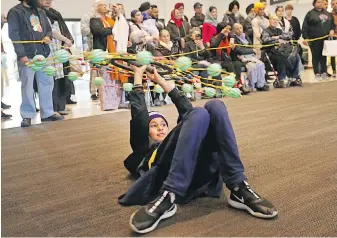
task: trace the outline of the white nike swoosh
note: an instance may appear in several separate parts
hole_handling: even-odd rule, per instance
[[[235,194],[233,194],[235,198],[237,198],[240,202],[244,203],[244,199],[242,198],[237,197]]]

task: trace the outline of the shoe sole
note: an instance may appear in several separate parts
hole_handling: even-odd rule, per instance
[[[228,201],[229,205],[237,209],[244,210],[248,211],[252,216],[264,219],[268,219],[273,218],[278,215],[278,211],[274,211],[273,214],[269,215],[267,215],[260,213],[255,212],[246,205],[245,204],[234,201],[229,198]]]
[[[165,213],[150,227],[146,229],[142,230],[138,230],[132,223],[133,218],[137,211],[132,214],[130,218],[130,225],[132,230],[137,233],[143,234],[148,233],[154,230],[158,225],[160,221],[171,217],[176,214],[177,209],[177,205],[175,203],[174,206],[168,211],[170,212]]]

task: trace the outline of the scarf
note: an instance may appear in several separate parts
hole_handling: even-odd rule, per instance
[[[205,22],[210,24],[214,26],[214,27],[218,27],[217,26],[219,22],[217,19],[212,17],[210,12],[208,11],[207,10],[205,18]]]
[[[180,28],[183,23],[183,18],[179,19],[176,18],[174,14],[174,10],[172,11],[171,12],[171,21],[173,21],[175,25],[179,28]]]
[[[222,58],[222,54],[223,50],[226,50],[227,51],[227,55],[229,56],[231,51],[231,49],[232,48],[228,47],[229,46],[229,42],[228,37],[225,37],[225,39],[223,39],[220,43],[218,47],[219,49],[216,50],[216,53],[218,57],[219,55],[220,59]],[[219,33],[216,37],[217,38],[219,37]],[[229,48],[221,48],[223,47],[227,47]]]
[[[62,16],[59,12],[52,8],[46,9],[48,8],[43,8],[43,9],[46,13],[51,22],[52,25],[56,21],[58,22],[61,34],[66,37],[73,42],[74,42],[73,38]]]
[[[242,44],[248,45],[249,43],[247,39],[246,40],[246,35],[247,34],[243,33],[239,36],[238,37],[240,40]]]
[[[171,40],[169,43],[165,43],[161,41],[160,40],[159,44],[168,50],[171,51],[173,46],[173,42]]]
[[[114,53],[115,51],[115,47],[114,40],[112,35],[108,35],[107,38],[107,49],[109,53]],[[114,24],[114,20],[106,16],[101,18],[101,22],[103,23],[105,29],[106,28],[113,28]]]

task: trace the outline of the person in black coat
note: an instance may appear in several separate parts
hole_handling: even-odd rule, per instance
[[[314,8],[307,13],[303,23],[302,30],[302,34],[304,39],[313,39],[323,37],[328,35],[333,38],[335,28],[333,15],[325,10],[324,11],[323,0],[314,0],[313,4]],[[326,56],[323,56],[322,53],[324,45],[324,39],[320,39],[313,41],[309,42],[309,46],[311,50],[312,54],[312,62],[314,70],[316,80],[319,80],[322,75],[323,80],[328,78],[327,67],[327,60]],[[302,42],[308,46],[308,41]]]
[[[140,176],[127,192],[118,198],[118,202],[123,206],[140,205],[146,205],[131,215],[130,222],[132,230],[138,233],[147,233],[153,231],[161,220],[172,217],[177,211],[177,203],[187,203],[199,196],[218,197],[222,194],[224,182],[231,192],[228,202],[234,208],[247,210],[252,215],[261,218],[274,218],[278,213],[277,209],[268,201],[259,196],[249,185],[244,174],[244,168],[240,158],[238,148],[233,130],[226,107],[222,101],[216,100],[209,100],[204,107],[193,107],[189,101],[174,85],[170,84],[154,70],[154,75],[148,75],[154,82],[160,85],[171,98],[177,108],[179,116],[177,126],[169,132],[168,122],[164,116],[157,112],[148,112],[146,105],[142,79],[146,66],[139,68],[134,67],[134,88],[130,96],[131,109],[130,134],[130,142],[133,152],[124,162],[125,167],[133,174]]]

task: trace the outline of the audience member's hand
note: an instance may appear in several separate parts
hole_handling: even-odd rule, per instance
[[[23,65],[24,65],[29,62],[29,60],[27,56],[23,57],[20,59],[20,60]]]
[[[196,46],[202,50],[206,49],[205,48],[205,47],[202,40],[195,40],[195,42]]]
[[[257,50],[255,49],[253,49],[254,54],[257,54]]]
[[[329,35],[329,37],[334,37],[334,30],[330,30]]]
[[[228,28],[225,28],[220,32],[226,36],[228,36],[229,31]]]
[[[308,46],[308,42],[305,38],[302,43],[304,44],[302,45]]]
[[[41,41],[45,44],[50,44],[51,43],[51,39],[47,36]]]
[[[67,39],[66,38],[65,43],[68,47],[72,47],[72,43],[71,40]]]
[[[185,39],[183,38],[181,38],[181,46],[184,50],[185,46]]]

